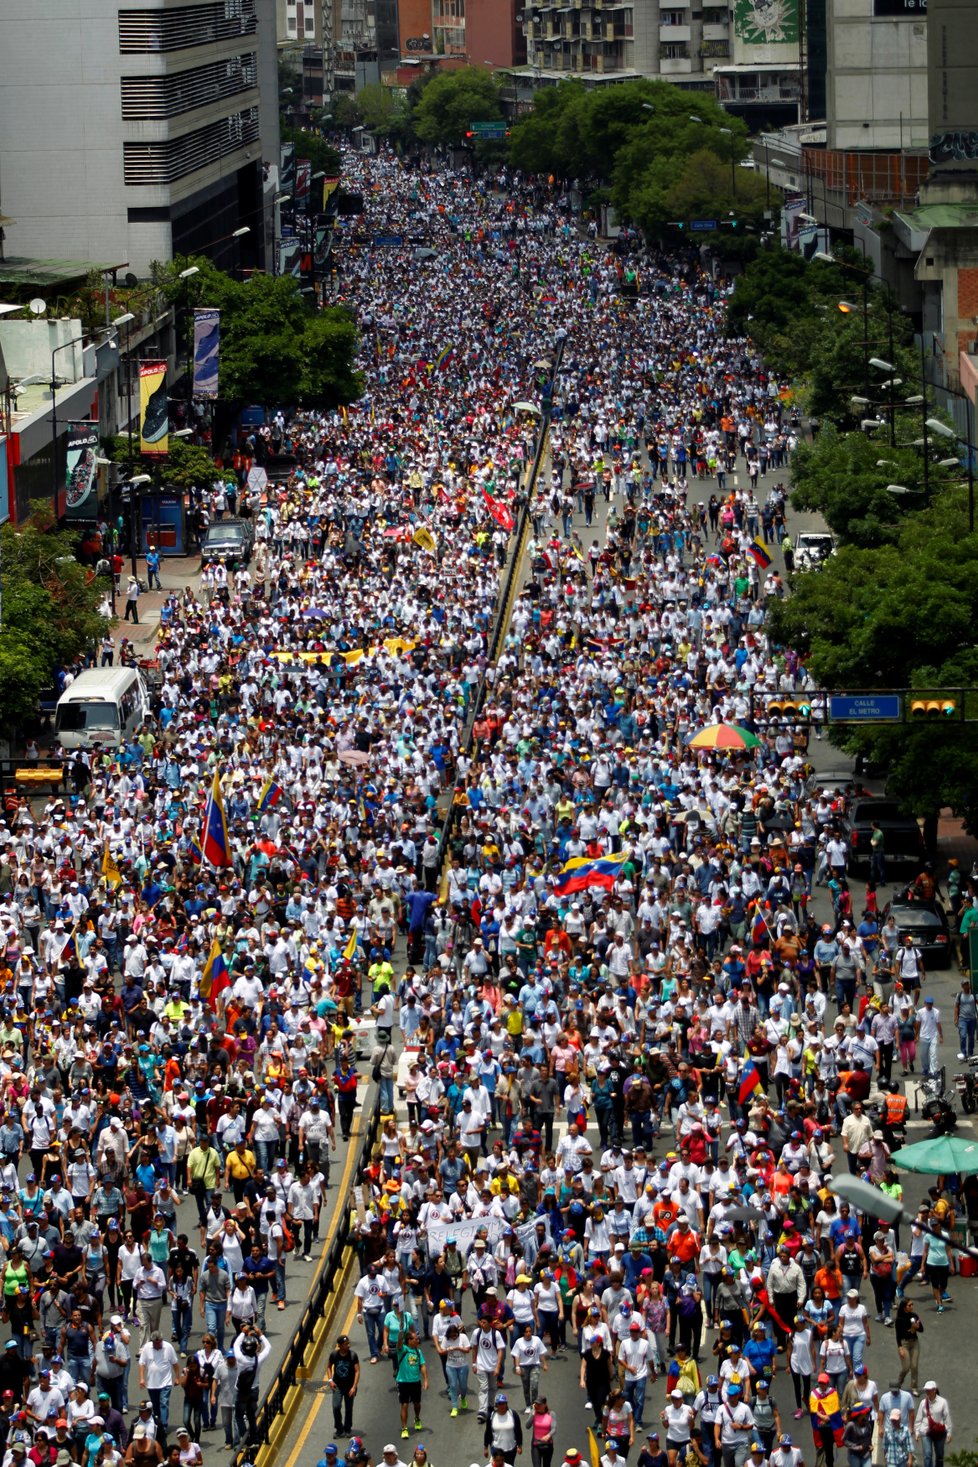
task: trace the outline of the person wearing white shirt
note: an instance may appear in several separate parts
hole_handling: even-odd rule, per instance
[[[174,1382],[173,1368],[177,1363],[178,1357],[172,1345],[163,1339],[159,1330],[155,1330],[152,1337],[140,1350],[138,1357],[138,1365],[140,1389],[146,1391],[152,1401],[154,1418],[161,1434],[165,1437],[168,1427],[170,1396]]]
[[[917,1054],[920,1060],[922,1073],[926,1076],[933,1076],[937,1071],[938,1044],[943,1042],[943,1033],[941,1021],[941,1013],[934,1003],[933,998],[928,996],[916,1013],[916,1032]]]
[[[547,1371],[547,1349],[531,1322],[527,1322],[523,1327],[522,1331],[514,1340],[511,1352],[517,1374],[521,1380],[526,1410],[530,1411],[538,1395],[541,1370]]]
[[[647,1387],[650,1376],[650,1365],[654,1360],[655,1347],[638,1320],[632,1319],[629,1325],[628,1336],[621,1341],[618,1350],[618,1358],[623,1374],[623,1389],[625,1397],[632,1405],[636,1428],[643,1426],[643,1414]],[[655,1380],[655,1372],[653,1363],[651,1378]]]

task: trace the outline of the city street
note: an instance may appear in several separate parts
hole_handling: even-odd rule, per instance
[[[361,1384],[352,1422],[376,1463],[386,1441],[393,1441],[404,1461],[421,1441],[435,1467],[484,1461],[483,1430],[476,1417],[474,1376],[468,1411],[451,1420],[450,1404],[437,1357],[429,1342],[425,1349],[432,1387],[423,1402],[423,1430],[404,1442],[399,1435],[398,1397],[387,1360],[370,1366],[363,1329],[356,1324],[352,1294],[335,1334],[348,1331],[361,1363]],[[953,1303],[942,1316],[937,1316],[930,1289],[916,1281],[908,1293],[926,1326],[921,1345],[921,1381],[935,1375],[943,1393],[956,1403],[969,1400],[974,1370],[971,1355],[978,1281],[953,1280],[951,1288]],[[323,1384],[324,1357],[305,1388],[309,1411],[299,1412],[291,1433],[283,1447],[279,1467],[315,1467],[327,1443],[334,1439],[330,1392]],[[578,1359],[573,1352],[551,1364],[540,1385],[558,1419],[556,1438],[558,1453],[573,1444],[587,1457],[586,1428],[590,1421],[578,1383]],[[944,1019],[944,1043],[940,1051],[950,1079],[956,1067],[957,1037],[951,1018],[958,974],[945,969],[926,981],[923,992],[933,994]],[[794,1421],[792,1387],[782,1358],[773,1394],[785,1431],[793,1435],[808,1467],[815,1463],[809,1420]],[[866,1358],[871,1377],[884,1392],[899,1371],[893,1332],[875,1324]],[[808,754],[815,768],[837,773],[851,763],[826,740],[813,737]],[[645,1413],[645,1430],[659,1429],[658,1414],[665,1403],[663,1382],[650,1387]],[[905,1206],[912,1210],[932,1179],[904,1174]],[[814,889],[813,909],[819,921],[831,918],[831,902],[824,887]],[[510,1403],[522,1409],[522,1388],[510,1362],[505,1373]],[[793,537],[801,528],[825,529],[816,515],[790,515],[788,525]],[[978,1408],[969,1422],[960,1422],[957,1443],[968,1448],[978,1427]],[[907,1143],[925,1138],[929,1123],[911,1114]],[[763,500],[775,483],[785,479],[784,469],[761,479],[759,498]],[[712,1333],[704,1336],[700,1373],[710,1374]],[[853,911],[861,915],[864,882],[852,877]],[[686,500],[708,499],[713,486],[691,483]],[[962,1116],[958,1107],[958,1135],[974,1136],[974,1119]],[[594,531],[602,533],[605,505],[599,497]],[[462,1308],[467,1328],[474,1322],[471,1299]],[[654,1147],[656,1159],[672,1148],[662,1140]],[[894,890],[890,885],[878,893],[881,908]],[[587,1138],[598,1148],[597,1127],[591,1124]],[[869,1285],[864,1286],[864,1303],[873,1304]],[[883,783],[867,781],[869,788],[881,793]],[[398,1104],[398,1123],[407,1117],[402,1103]],[[774,563],[784,571],[780,555]]]

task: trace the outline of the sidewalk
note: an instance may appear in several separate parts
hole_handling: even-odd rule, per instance
[[[154,588],[141,594],[138,601],[139,624],[124,621],[125,605],[125,587],[129,576],[128,561],[122,576],[122,590],[116,594],[116,620],[111,624],[110,632],[116,645],[126,636],[149,656],[155,646],[160,620],[160,612],[166,596],[171,592],[182,593],[188,586],[196,592],[199,588],[200,556],[196,553],[188,556],[175,556],[162,559],[160,570],[161,591]],[[145,584],[147,579],[144,558],[137,561],[139,579]]]

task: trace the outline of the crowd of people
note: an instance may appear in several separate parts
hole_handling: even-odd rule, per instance
[[[502,173],[481,179],[384,157],[345,159],[345,178],[367,201],[338,244],[339,288],[360,320],[366,396],[340,413],[275,414],[257,436],[296,464],[254,513],[255,555],[168,599],[160,630],[154,719],[123,747],[79,756],[75,796],[11,814],[0,831],[0,915],[5,933],[1,1233],[9,1255],[2,1289],[12,1329],[0,1425],[40,1463],[195,1462],[220,1407],[227,1448],[253,1439],[269,1299],[284,1309],[288,1249],[312,1254],[338,1133],[349,1138],[360,1088],[375,1081],[388,1121],[363,1182],[358,1300],[367,1358],[341,1337],[328,1362],[337,1434],[353,1430],[362,1369],[391,1363],[403,1440],[418,1432],[443,1379],[451,1418],[467,1412],[471,1377],[487,1455],[511,1463],[527,1442],[535,1467],[575,1461],[589,1420],[606,1467],[638,1451],[640,1467],[692,1462],[798,1467],[803,1457],[772,1391],[785,1370],[826,1467],[840,1446],[862,1467],[878,1424],[888,1467],[906,1467],[919,1437],[928,1467],[939,1467],[952,1418],[930,1382],[915,1406],[922,1320],[896,1281],[923,1268],[944,1309],[954,1254],[852,1215],[825,1190],[837,1130],[855,1171],[894,1191],[885,1130],[867,1117],[874,1074],[887,1079],[905,1010],[929,1025],[923,961],[868,910],[853,914],[839,832],[845,796],[811,783],[806,731],[767,715],[773,696],[810,687],[802,659],[769,640],[767,609],[787,591],[772,557],[787,528],[784,485],[759,488],[761,474],[784,469],[799,427],[788,392],[724,326],[724,292],[696,254],[620,253],[582,234],[559,187]],[[496,660],[486,658],[512,531],[525,504],[532,523],[527,574]],[[896,1342],[888,1391],[867,1375],[867,1281]],[[756,726],[759,747],[733,755],[691,752],[687,736],[710,723]],[[580,1419],[558,1423],[544,1386],[561,1361],[580,1369]],[[531,482],[537,395],[553,389],[553,420],[542,473]],[[356,1438],[325,1457],[398,1462]],[[175,1231],[176,1205],[194,1201],[199,1240]],[[833,922],[813,920],[816,882],[831,886]],[[171,1388],[183,1388],[184,1427],[169,1445]],[[146,1402],[126,1425],[131,1359]],[[358,1071],[358,1042],[374,1027],[369,1073]],[[447,854],[439,838],[450,804],[457,810]],[[195,1302],[208,1332],[190,1351]],[[223,477],[211,492],[215,515],[229,503]]]

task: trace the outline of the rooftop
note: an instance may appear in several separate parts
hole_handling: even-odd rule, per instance
[[[96,270],[102,273],[111,273],[126,267],[128,262],[107,263],[91,261],[79,261],[56,259],[43,259],[13,256],[0,261],[0,284],[45,289],[55,289],[69,286],[86,278],[91,271]]]
[[[937,228],[978,228],[978,203],[940,203],[924,204],[912,210],[899,211],[898,217],[914,230],[927,231]]]

